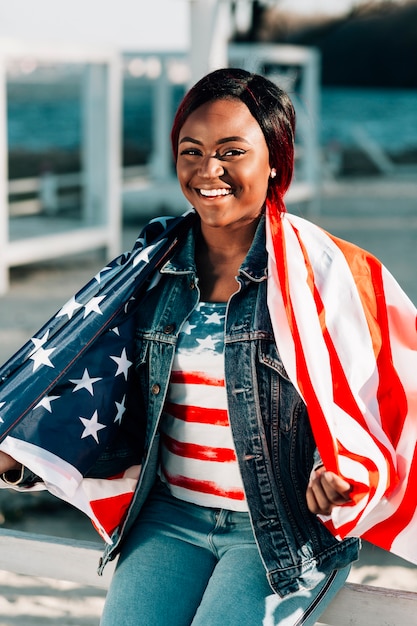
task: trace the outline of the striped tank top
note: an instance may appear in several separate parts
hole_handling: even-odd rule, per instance
[[[160,474],[175,497],[203,506],[240,511],[248,511],[228,417],[224,370],[224,323],[227,303],[200,303],[192,313],[183,327],[178,340],[161,426],[161,459]]]

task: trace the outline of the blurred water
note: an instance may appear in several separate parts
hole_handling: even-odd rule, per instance
[[[417,91],[409,90],[330,88],[322,88],[321,104],[320,141],[323,146],[333,141],[346,146],[354,143],[353,131],[356,126],[360,126],[385,149],[398,152],[417,147]],[[78,150],[82,140],[82,113],[80,87],[75,85],[70,89],[60,89],[55,86],[28,84],[9,89],[8,108],[8,136],[10,151],[20,149],[37,152],[59,149]],[[137,151],[139,160],[146,161],[152,148],[152,126],[153,122],[152,99],[153,83],[144,81],[126,81],[124,86],[123,103],[123,143],[125,150],[130,149]],[[172,116],[183,92],[183,87],[176,87],[170,104]]]
[[[323,88],[321,98],[321,143],[324,145],[334,140],[344,145],[351,145],[354,141],[352,132],[355,126],[361,126],[370,137],[386,150],[397,152],[417,147],[417,90],[375,89],[333,88]]]

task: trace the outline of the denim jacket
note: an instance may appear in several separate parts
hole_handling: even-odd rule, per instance
[[[358,558],[359,542],[353,538],[339,542],[307,508],[306,491],[316,449],[305,405],[287,376],[275,342],[266,301],[267,281],[267,255],[265,245],[265,225],[262,217],[251,247],[239,271],[237,289],[228,301],[225,325],[225,376],[230,424],[256,542],[272,589],[283,596],[301,589],[314,587],[324,575],[337,568],[342,568]],[[101,566],[117,554],[121,542],[136,518],[156,478],[159,458],[159,424],[167,392],[177,339],[182,326],[199,301],[198,279],[194,259],[194,230],[191,229],[185,241],[170,260],[161,268],[158,284],[149,290],[137,314],[136,325],[136,370],[144,430],[144,452],[141,475],[135,495],[124,523],[113,535],[113,545],[107,548]]]

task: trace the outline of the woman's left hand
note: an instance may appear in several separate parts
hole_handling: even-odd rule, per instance
[[[345,504],[350,501],[350,493],[351,487],[349,483],[333,472],[328,471],[322,466],[317,469],[312,471],[306,494],[307,504],[310,511],[315,514],[329,515],[334,507]]]

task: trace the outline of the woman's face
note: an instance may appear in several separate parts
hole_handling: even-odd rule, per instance
[[[204,224],[211,226],[230,226],[247,224],[258,218],[265,202],[270,172],[269,151],[261,128],[244,103],[237,100],[218,100],[203,105],[190,114],[180,131],[179,138],[177,166],[177,174],[183,192],[188,201],[193,205]]]

